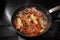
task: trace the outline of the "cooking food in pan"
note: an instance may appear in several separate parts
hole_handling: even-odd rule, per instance
[[[34,7],[30,7],[32,8],[25,8],[24,10],[18,11],[17,15],[16,13],[16,17],[13,21],[13,24],[18,32],[28,36],[38,36],[39,35],[46,30],[47,26],[47,18],[42,11],[38,10]]]

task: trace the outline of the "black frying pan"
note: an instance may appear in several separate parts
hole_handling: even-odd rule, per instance
[[[51,19],[52,21],[51,17],[50,13],[51,13],[60,9],[60,6],[57,6],[49,10],[48,10],[42,6],[37,4],[24,4],[22,5],[16,9],[12,16],[11,21],[12,24],[15,30],[18,34],[26,37],[31,37],[26,35],[25,35],[17,31],[15,27],[12,22],[14,22],[12,21],[16,18],[16,14],[20,11],[25,9],[26,8],[36,7],[38,10],[42,11],[47,18],[48,22],[47,20],[47,25],[46,30],[39,35],[36,36],[39,36],[45,33],[50,27],[52,23]]]

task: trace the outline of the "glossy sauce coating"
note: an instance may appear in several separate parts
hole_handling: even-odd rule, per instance
[[[47,17],[43,14],[44,13],[38,10],[34,7],[30,8],[27,8],[23,10],[18,12],[15,19],[14,19],[13,23],[16,28],[17,31],[25,35],[32,36],[37,36],[41,34],[43,32],[44,32],[47,26]]]

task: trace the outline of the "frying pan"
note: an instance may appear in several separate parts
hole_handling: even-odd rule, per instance
[[[48,22],[47,20],[47,25],[46,30],[39,35],[36,36],[39,36],[43,34],[47,31],[48,31],[48,30],[50,27],[52,23],[52,19],[50,13],[54,12],[55,11],[60,10],[60,6],[57,6],[49,10],[48,10],[41,5],[30,3],[31,4],[27,4],[19,5],[21,6],[17,8],[14,12],[11,19],[11,22],[15,30],[18,34],[26,37],[30,37],[32,36],[28,36],[21,33],[17,31],[14,25],[13,25],[13,21],[16,17],[16,14],[20,11],[25,9],[26,8],[36,7],[36,9],[39,9],[37,10],[42,11],[47,18]]]

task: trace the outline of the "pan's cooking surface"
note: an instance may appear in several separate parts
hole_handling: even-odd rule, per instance
[[[0,29],[1,32],[0,32],[0,37],[1,37],[1,39],[5,40],[6,39],[6,40],[18,40],[19,39],[19,40],[26,40],[24,38],[21,37],[16,35],[16,33],[14,32],[14,29],[11,26],[9,22],[10,18],[7,17],[10,17],[12,14],[9,13],[13,13],[12,11],[14,11],[17,6],[19,7],[19,5],[20,5],[22,4],[25,3],[25,0],[23,1],[22,0],[18,0],[16,1],[16,0],[6,0],[7,1],[6,8],[5,8],[5,12],[4,13],[6,13],[6,14],[3,14],[7,16],[3,16],[1,22],[4,26],[0,26],[1,28]],[[51,28],[42,36],[37,38],[33,38],[37,40],[47,40],[48,39],[48,40],[55,40],[56,39],[58,40],[60,38],[60,35],[59,35],[60,33],[59,30],[60,30],[60,21],[56,21],[52,23]],[[60,2],[57,0],[57,1],[55,1],[53,0],[53,1],[46,0],[44,1],[44,0],[41,0],[41,1],[38,0],[38,1],[37,0],[33,0],[34,3],[41,4],[48,9],[56,5],[59,5],[60,4]],[[53,19],[52,21],[56,19],[54,17],[56,17],[57,18],[58,13],[60,13],[60,11],[57,12],[53,12],[57,14],[54,14],[54,15],[52,14],[53,16],[52,16]],[[6,25],[8,25],[7,27]],[[13,31],[11,29],[13,29]],[[27,40],[28,40],[28,37]],[[9,29],[9,28],[11,28]],[[6,14],[7,14],[7,15]],[[59,17],[59,16],[58,16]]]
[[[16,13],[16,15],[14,13],[12,17],[12,22],[18,32],[28,36],[34,37],[33,36],[38,36],[40,34],[41,35],[41,33],[43,33],[47,29],[47,25],[48,23],[47,23],[47,18],[46,15],[44,15],[44,13],[41,10],[38,10],[36,7],[31,7],[31,8],[28,7],[28,8],[26,8],[22,10],[21,11],[18,9],[19,11]],[[14,17],[14,15],[17,17]],[[21,9],[21,8],[20,8]],[[14,17],[14,18],[13,17]],[[43,21],[43,22],[42,22]]]

